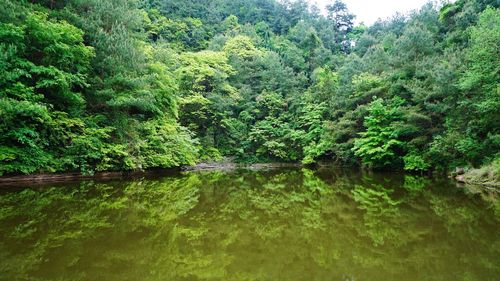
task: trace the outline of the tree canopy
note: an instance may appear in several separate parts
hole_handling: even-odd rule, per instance
[[[41,172],[78,171],[89,174],[99,171],[178,167],[229,156],[244,162],[284,161],[311,164],[321,161],[332,161],[345,165],[362,165],[378,169],[405,169],[411,171],[447,170],[459,166],[475,167],[498,162],[500,143],[500,97],[499,78],[500,14],[498,0],[459,0],[446,5],[428,4],[406,16],[399,15],[367,26],[354,24],[355,17],[341,0],[331,1],[324,13],[304,0],[210,0],[76,0],[50,1],[4,0],[0,5],[0,175]]]

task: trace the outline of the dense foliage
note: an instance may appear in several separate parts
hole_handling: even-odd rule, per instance
[[[500,12],[497,0],[459,0],[443,6],[427,5],[407,16],[396,16],[368,27],[353,24],[354,17],[341,1],[332,1],[324,13],[304,0],[181,0],[73,0],[51,1],[4,0],[0,5],[0,174],[66,171],[138,170],[159,167],[172,167],[230,156],[245,162],[281,161],[300,161],[306,164],[327,160],[350,165],[362,164],[372,168],[406,169],[412,171],[444,170],[458,166],[476,167],[498,161],[500,144],[500,95],[499,80]]]

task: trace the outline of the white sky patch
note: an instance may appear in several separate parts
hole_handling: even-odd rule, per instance
[[[356,18],[355,22],[358,24],[362,22],[366,25],[371,25],[379,18],[386,19],[394,15],[398,12],[404,14],[416,9],[419,9],[430,0],[342,0],[346,4],[351,13],[355,14]],[[334,2],[334,0],[308,0],[311,2],[316,2],[319,8],[323,9],[327,5]]]

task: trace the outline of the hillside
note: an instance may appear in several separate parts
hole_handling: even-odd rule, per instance
[[[85,0],[41,1],[3,0],[0,7],[0,175],[77,171],[85,173],[176,167],[233,156],[238,162],[299,162],[312,165],[318,161],[332,161],[344,165],[361,165],[373,169],[420,171],[443,171],[459,167],[479,167],[499,160],[500,143],[500,102],[499,73],[500,19],[499,2],[495,0],[461,0],[439,7],[429,4],[407,16],[399,16],[367,26],[354,26],[354,16],[341,1],[333,1],[324,14],[306,1],[244,0]]]

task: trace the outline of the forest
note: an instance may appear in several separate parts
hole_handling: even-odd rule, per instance
[[[101,171],[131,171],[175,167],[228,158],[241,163],[288,162],[309,165],[324,161],[340,165],[409,172],[444,172],[460,167],[478,168],[491,165],[500,175],[500,2],[496,0],[459,0],[449,3],[430,3],[407,15],[396,15],[367,26],[355,23],[355,17],[341,0],[332,1],[324,11],[304,0],[2,0],[0,4],[0,175],[64,172],[79,172],[90,175]]]

